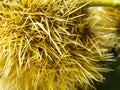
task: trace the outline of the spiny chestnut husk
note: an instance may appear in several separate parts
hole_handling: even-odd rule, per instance
[[[117,30],[118,31],[116,27],[117,27],[117,25],[119,18],[117,15],[117,10],[113,8],[109,7],[90,7],[89,9],[88,7],[88,11],[87,9],[89,17],[87,18],[86,22],[88,22],[90,27],[89,29],[95,33],[97,37],[98,36],[103,40],[100,40],[100,45],[102,45],[106,47],[106,46],[109,47],[113,47],[116,42],[117,44],[117,36],[118,38],[117,34]],[[112,42],[108,44],[109,41],[110,41]],[[101,38],[102,37],[104,38]]]
[[[89,90],[94,87],[94,81],[100,82],[104,79],[100,72],[106,72],[110,70],[106,68],[106,64],[102,63],[103,61],[107,61],[110,56],[107,52],[107,45],[111,43],[112,39],[112,34],[114,30],[103,28],[96,29],[96,22],[94,25],[92,22],[92,18],[88,17],[91,15],[87,15],[83,8],[89,3],[82,5],[82,0],[24,0],[4,0],[0,2],[0,89],[3,90],[77,90],[78,87],[84,90]],[[105,24],[105,22],[102,23]]]

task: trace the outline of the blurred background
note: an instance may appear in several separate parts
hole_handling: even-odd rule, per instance
[[[113,69],[115,70],[110,72],[106,74],[103,75],[107,78],[106,79],[103,83],[97,83],[96,86],[97,90],[120,90],[120,59],[116,59],[118,60],[114,62],[109,66]]]

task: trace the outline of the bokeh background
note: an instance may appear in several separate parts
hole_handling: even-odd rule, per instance
[[[106,79],[103,83],[97,83],[96,86],[97,90],[120,90],[120,59],[116,59],[116,61],[111,64],[110,67],[115,70],[110,72],[106,74],[103,75],[107,78]]]

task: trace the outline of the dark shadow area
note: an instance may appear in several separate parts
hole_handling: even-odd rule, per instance
[[[103,83],[97,83],[96,86],[97,90],[120,90],[120,60],[117,60],[117,61],[111,64],[110,67],[115,70],[110,72],[106,74],[104,74],[104,75],[106,79]]]

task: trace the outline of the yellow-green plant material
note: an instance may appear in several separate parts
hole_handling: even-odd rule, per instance
[[[99,16],[102,20],[95,19],[97,24],[94,24],[94,28],[95,26],[97,30],[103,26],[103,25],[108,28],[105,29],[109,29],[114,30],[113,34],[111,34],[115,36],[111,39],[114,40],[114,43],[109,44],[109,47],[112,47],[111,51],[113,54],[115,59],[119,61],[115,63],[117,64],[119,62],[120,58],[120,21],[119,23],[120,19],[120,12],[119,8],[104,7],[100,7],[96,8],[97,7],[92,7],[90,8],[89,8],[91,12],[92,13],[90,17],[92,18],[93,15],[93,18],[95,14],[97,17],[96,18]],[[115,67],[114,67],[117,72],[119,71],[119,65]],[[98,11],[100,11],[99,12],[99,15],[96,14],[98,14],[98,13],[95,13],[94,14],[94,10],[97,12]],[[100,26],[101,27],[96,27],[96,26]],[[94,20],[93,23],[95,23]],[[107,22],[105,23],[102,22]],[[100,10],[96,10],[98,9]],[[100,23],[101,22],[103,23]]]
[[[120,5],[120,0],[83,0],[83,2],[90,2],[92,4],[88,6],[106,6],[115,7],[119,7]]]
[[[111,43],[111,39],[112,37],[110,33],[115,30],[108,29],[104,27],[98,27],[94,26],[97,22],[92,23],[92,18],[89,18],[84,9],[83,9],[88,3],[81,5],[82,1],[78,0],[12,0],[4,0],[0,2],[0,90],[77,90],[78,86],[83,90],[90,90],[90,88],[94,88],[93,81],[101,82],[104,79],[100,72],[105,72],[110,71],[105,67],[106,65],[100,62],[104,61],[108,61],[107,58],[110,58],[109,54],[106,54],[107,49],[107,45]],[[107,19],[104,23],[104,18],[102,23],[106,25]],[[96,27],[95,29],[91,29],[90,27]]]
[[[87,19],[87,23],[88,21],[90,28],[88,28],[94,32],[94,33],[99,34],[97,35],[101,37],[103,36],[102,40],[101,39],[100,43],[102,44],[99,44],[105,46],[110,47],[114,46],[115,43],[117,43],[117,38],[118,36],[116,34],[117,30],[116,25],[117,27],[117,22],[119,19],[118,15],[117,17],[117,12],[114,8],[106,7],[90,7],[89,9],[88,7],[88,12],[89,18]],[[108,43],[111,39],[111,43],[108,44]],[[104,43],[102,42],[101,43],[104,39]]]

